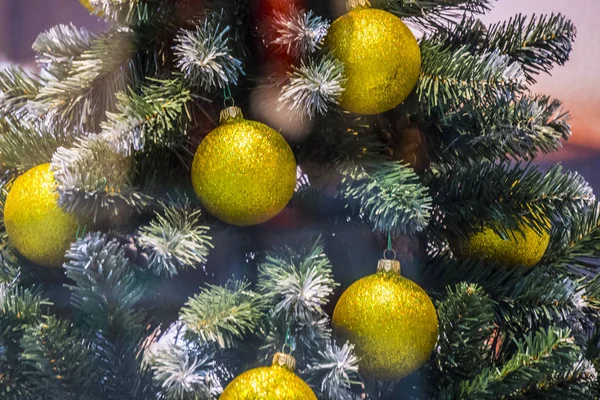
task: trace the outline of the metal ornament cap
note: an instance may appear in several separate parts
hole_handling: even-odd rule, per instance
[[[243,113],[240,107],[235,106],[231,106],[226,108],[221,111],[220,116],[220,125],[227,123],[239,121],[243,120]]]
[[[377,271],[380,272],[393,272],[398,274],[399,276],[401,273],[401,266],[400,262],[396,260],[382,259],[378,261]]]
[[[278,366],[283,367],[293,372],[295,371],[296,365],[296,359],[291,355],[284,353],[279,352],[274,355],[272,366]]]

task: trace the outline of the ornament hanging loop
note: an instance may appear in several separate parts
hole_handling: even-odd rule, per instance
[[[389,249],[384,250],[383,255],[383,259],[388,261],[392,261],[396,260],[397,254],[395,250],[393,249],[387,248]]]
[[[224,101],[224,108],[230,108],[235,106],[235,101],[232,95],[230,87],[227,83],[223,89]]]

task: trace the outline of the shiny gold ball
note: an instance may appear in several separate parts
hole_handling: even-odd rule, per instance
[[[272,365],[274,366],[257,368],[247,371],[233,380],[226,388],[219,399],[224,400],[317,400],[317,398],[309,386],[300,378],[288,369],[282,366]]]
[[[330,47],[333,55],[344,63],[346,80],[340,106],[350,111],[361,114],[379,114],[395,108],[409,96],[419,79],[421,67],[421,57],[419,45],[414,35],[401,19],[385,11],[381,10],[361,7],[354,10],[336,20],[331,26],[326,41]]]
[[[281,135],[266,125],[258,122],[243,119],[240,112],[234,110],[234,116],[224,117],[224,122],[204,139],[196,152],[192,168],[192,181],[196,194],[209,212],[221,220],[234,225],[245,226],[260,224],[274,217],[283,210],[293,195],[296,182],[296,163],[294,155],[290,147]]]
[[[438,321],[436,311],[432,302],[424,290],[414,283],[395,272],[381,272],[365,277],[351,285],[343,294],[337,304],[333,316],[333,326],[337,337],[343,341],[348,341],[355,345],[355,353],[360,359],[359,372],[366,377],[379,380],[391,380],[400,379],[419,369],[428,359],[437,341],[438,333]]]
[[[461,259],[478,259],[485,260],[490,262],[510,266],[516,266],[521,265],[529,267],[536,265],[543,257],[549,245],[550,239],[550,235],[545,232],[540,236],[530,227],[524,225],[519,228],[524,232],[522,233],[516,230],[510,232],[508,239],[504,240],[502,237],[495,233],[491,227],[485,227],[481,232],[473,233],[466,241],[455,241],[451,243],[454,254]]]
[[[65,254],[71,243],[75,241],[78,227],[78,221],[76,217],[63,211],[59,206],[55,180],[49,164],[44,164],[31,169],[16,179],[11,188],[6,200],[4,215],[4,220],[9,239],[12,244],[23,256],[37,264],[49,267],[61,267]]]

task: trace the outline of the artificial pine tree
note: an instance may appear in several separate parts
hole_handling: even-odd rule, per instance
[[[0,399],[219,399],[321,399],[591,399],[600,397],[600,281],[597,275],[600,250],[600,209],[589,185],[577,174],[554,167],[542,172],[532,162],[536,156],[557,150],[572,133],[560,101],[529,91],[537,76],[568,60],[575,34],[575,26],[563,15],[516,17],[488,27],[477,18],[494,4],[489,0],[349,0],[350,12],[337,20],[332,2],[289,0],[81,0],[82,4],[109,23],[109,30],[97,35],[69,24],[42,32],[33,45],[40,69],[36,74],[14,66],[0,72],[0,231]],[[18,181],[34,168],[49,170],[55,179]],[[73,222],[66,231],[55,224],[58,215]],[[418,47],[406,25],[419,31]],[[72,243],[61,261],[66,234]]]

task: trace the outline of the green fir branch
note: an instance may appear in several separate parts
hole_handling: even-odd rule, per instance
[[[139,61],[135,57],[138,51],[137,44],[140,39],[130,30],[116,28],[93,41],[90,47],[72,61],[71,70],[66,78],[51,80],[40,90],[35,100],[36,108],[41,112],[69,122],[74,126],[79,126],[95,132],[107,111],[114,110],[116,105],[116,93],[124,91],[129,87],[135,87],[137,82],[141,79],[142,72],[139,68]]]
[[[202,343],[213,343],[222,348],[231,348],[246,335],[255,332],[264,316],[265,306],[265,299],[257,293],[251,291],[247,282],[236,281],[231,283],[226,287],[208,285],[198,294],[189,300],[180,312],[180,320],[187,326],[187,333],[196,338]]]
[[[414,22],[427,28],[443,28],[450,24],[456,23],[457,18],[465,14],[483,14],[491,10],[491,5],[494,0],[372,0],[372,6],[384,9],[402,18],[410,18],[410,22]]]
[[[151,143],[155,146],[165,147],[171,149],[176,149],[181,146],[183,133],[190,116],[188,104],[191,100],[191,95],[189,89],[185,88],[181,79],[174,78],[167,80],[150,80],[149,84],[142,87],[139,94],[131,90],[127,93],[121,92],[117,94],[117,113],[107,112],[107,120],[101,124],[102,130],[100,136],[112,146],[116,152],[128,156],[133,152],[144,150],[146,143]]]
[[[357,171],[354,165],[350,164],[350,169],[346,169],[342,165],[338,170],[344,177],[343,181],[344,187],[341,195],[356,209],[358,214],[365,217],[372,224],[375,229],[390,233],[394,236],[402,234],[412,234],[422,231],[429,223],[431,204],[431,199],[427,192],[427,188],[423,186],[412,168],[395,162],[382,161],[363,165]]]
[[[600,257],[600,206],[596,201],[588,210],[574,216],[570,219],[566,219],[565,226],[561,229],[557,229],[555,235],[559,237],[555,241],[556,245],[552,246],[542,261],[542,265],[547,265],[562,271],[580,276],[595,275],[600,268],[598,260]]]
[[[198,355],[193,354],[187,349],[177,345],[174,345],[162,351],[154,358],[152,368],[154,372],[154,379],[161,388],[161,398],[168,400],[209,400],[215,398],[222,390],[214,371],[216,366],[213,353],[206,352],[206,354]]]
[[[137,212],[147,207],[150,201],[149,197],[135,190],[132,184],[132,176],[133,172],[132,159],[116,152],[112,144],[108,143],[102,136],[92,135],[80,139],[70,148],[59,147],[54,155],[52,161],[52,166],[57,184],[57,189],[60,195],[59,204],[66,210],[85,217],[89,220],[96,221],[104,219],[112,215],[120,214],[124,217]]]
[[[187,268],[194,268],[199,264],[205,264],[210,250],[213,246],[211,242],[212,238],[207,235],[209,228],[201,224],[201,210],[193,208],[186,197],[183,203],[170,205],[161,202],[162,211],[147,225],[140,228],[137,238],[137,244],[150,252],[148,266],[156,275],[172,277]]]
[[[72,145],[77,138],[83,135],[57,121],[51,123],[45,119],[21,117],[10,117],[0,118],[0,161],[2,165],[1,169],[12,170],[20,172],[26,171],[38,165],[50,162],[54,153],[59,147]]]
[[[260,292],[264,295],[274,304],[273,313],[277,315],[283,315],[299,324],[305,324],[316,319],[322,318],[325,314],[322,307],[329,302],[329,298],[337,285],[333,278],[331,262],[324,252],[323,245],[320,238],[299,254],[289,248],[276,253],[268,254],[266,260],[259,265],[258,281],[257,286]]]
[[[462,165],[449,166],[439,170],[429,184],[436,211],[440,217],[434,220],[435,226],[449,236],[455,235],[463,238],[469,231],[478,230],[492,221],[497,222],[489,225],[506,239],[511,229],[520,230],[523,223],[539,233],[550,230],[549,220],[558,222],[563,218],[573,218],[592,204],[595,199],[590,185],[578,173],[564,172],[560,165],[553,166],[545,173],[534,166],[508,163],[500,164],[485,161],[481,162],[467,162]]]
[[[309,59],[301,62],[300,66],[294,68],[292,72],[288,73],[289,79],[282,89],[278,99],[278,110],[286,109],[302,117],[307,117],[311,119],[318,114],[325,115],[333,105],[338,105],[344,90],[343,86],[346,81],[343,64],[337,59],[331,56],[326,56],[320,59]]]
[[[20,342],[23,351],[20,355],[28,385],[33,394],[33,398],[40,399],[101,399],[100,395],[97,391],[102,385],[101,377],[97,373],[89,343],[68,324],[53,317],[49,317],[42,323],[29,327]]]
[[[73,24],[65,25],[60,24],[40,34],[37,38],[32,47],[36,54],[36,60],[43,69],[47,73],[54,77],[66,76],[71,68],[73,60],[82,55],[83,52],[89,49],[94,41],[97,40],[97,36],[93,34],[84,28],[77,28]]]
[[[0,116],[9,115],[17,117],[26,113],[26,107],[29,101],[35,99],[38,93],[47,82],[40,77],[17,66],[10,66],[0,70]]]
[[[447,294],[443,301],[437,302],[436,307],[438,312],[440,336],[436,348],[436,375],[442,387],[452,381],[469,379],[477,375],[477,370],[473,369],[473,365],[482,365],[490,362],[492,355],[491,343],[494,326],[494,301],[476,284],[460,283],[447,289]]]
[[[540,383],[549,381],[557,374],[564,374],[573,370],[579,360],[580,349],[576,346],[568,331],[550,329],[536,332],[526,336],[523,341],[516,343],[518,348],[517,353],[500,368],[486,368],[474,379],[461,383],[455,392],[458,398],[496,399],[500,396],[507,398],[520,398],[537,387]],[[453,396],[444,396],[441,398],[453,398]]]
[[[562,109],[562,102],[545,96],[521,96],[517,98],[511,95],[499,97],[488,105],[475,107],[467,106],[441,122],[443,134],[438,138],[441,142],[439,153],[431,152],[445,162],[452,163],[456,157],[475,160],[483,158],[490,160],[506,160],[510,157],[517,159],[532,160],[541,153],[547,154],[557,150],[571,137],[570,114]]]
[[[242,62],[234,56],[229,44],[229,36],[230,26],[226,25],[222,27],[217,18],[209,16],[204,19],[203,23],[197,25],[195,31],[181,30],[177,36],[174,50],[177,65],[189,82],[206,90],[218,88],[222,89],[229,85],[237,84],[239,77],[243,75]]]
[[[77,311],[85,324],[111,340],[123,335],[134,333],[142,329],[145,316],[137,307],[144,296],[145,288],[141,280],[136,277],[136,273],[125,254],[124,250],[117,241],[99,233],[92,233],[72,244],[67,253],[65,266],[67,277],[74,282],[68,286],[71,292],[71,304]]]
[[[473,108],[479,106],[492,104],[497,97],[505,93],[518,93],[524,90],[524,75],[522,69],[518,63],[511,60],[507,55],[503,55],[496,51],[479,54],[472,54],[466,46],[454,49],[449,46],[426,39],[421,42],[422,66],[421,79],[417,85],[416,94],[423,110],[429,115],[436,110],[443,114],[461,109],[465,105],[469,105]]]
[[[272,25],[266,28],[270,31],[275,31],[277,34],[270,45],[284,50],[290,55],[303,59],[320,49],[326,35],[330,26],[330,22],[319,16],[314,14],[312,10],[302,10],[294,9],[282,12],[275,12]]]
[[[158,0],[89,0],[91,6],[95,8],[94,14],[123,26],[138,26],[153,23],[166,23],[172,19],[180,6],[177,2]]]
[[[358,375],[359,359],[353,352],[354,346],[348,343],[340,347],[334,341],[328,341],[316,352],[316,356],[312,359],[306,370],[307,381],[317,388],[321,395],[319,398],[330,400],[356,400],[355,394],[352,391],[352,386],[360,383]]]

